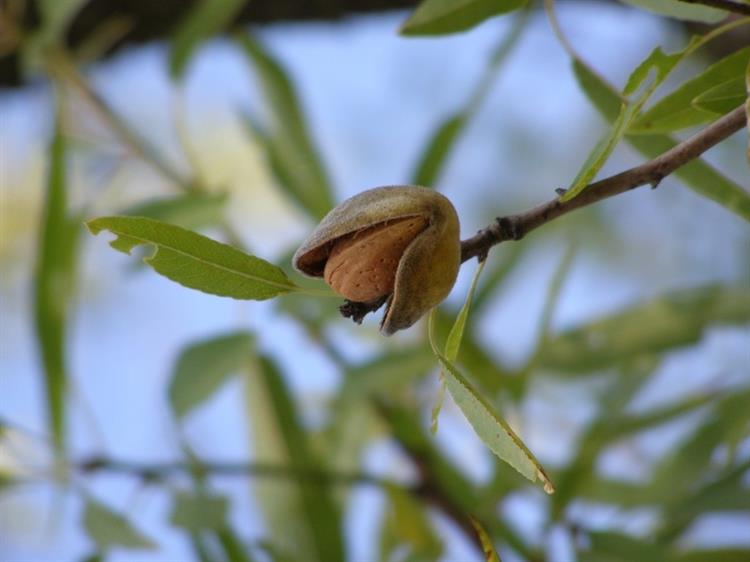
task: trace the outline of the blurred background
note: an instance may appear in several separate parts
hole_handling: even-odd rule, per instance
[[[542,9],[530,9],[489,20],[466,34],[410,39],[396,33],[408,14],[393,4],[364,13],[281,16],[249,24],[241,16],[236,36],[209,36],[179,68],[174,55],[179,32],[158,29],[133,35],[140,22],[104,17],[79,32],[88,38],[69,50],[12,46],[13,0],[3,3],[3,58],[0,98],[0,330],[0,560],[9,562],[102,559],[126,562],[205,560],[315,560],[330,547],[309,545],[338,528],[345,558],[354,562],[424,560],[468,561],[483,559],[466,516],[474,513],[493,538],[503,561],[526,560],[750,560],[750,229],[744,219],[669,177],[656,190],[640,189],[556,220],[520,242],[503,243],[490,253],[458,361],[549,471],[559,490],[550,497],[492,456],[448,397],[435,436],[428,429],[439,382],[422,323],[389,339],[378,334],[379,312],[358,327],[337,315],[336,303],[295,296],[264,302],[238,302],[192,291],[167,280],[83,230],[82,219],[128,212],[153,215],[225,240],[288,269],[291,252],[314,226],[325,197],[312,202],[275,166],[268,138],[289,119],[303,119],[320,165],[313,168],[333,204],[367,188],[424,179],[454,201],[465,238],[501,215],[526,210],[566,187],[607,125],[580,88]],[[583,58],[618,87],[656,45],[668,52],[683,47],[691,33],[684,24],[621,4],[570,1],[558,6],[564,30]],[[45,344],[40,274],[55,148],[64,145],[67,212],[78,226],[74,282],[50,284],[47,301],[59,314],[65,377],[64,424],[56,458],[42,354]],[[184,417],[170,414],[169,389],[186,348],[231,334],[249,359],[230,365]],[[419,161],[439,125],[459,111],[470,115],[438,172],[418,175]],[[747,191],[746,130],[706,153],[704,160]],[[248,474],[247,463],[295,464],[303,453],[335,476],[305,482],[284,473]],[[439,312],[438,331],[445,334],[464,298],[477,263],[465,263],[453,292]],[[225,500],[221,522],[176,507],[178,498],[203,491]],[[663,89],[665,93],[723,55],[705,48],[681,65]],[[92,499],[130,522],[116,521],[110,539],[83,512]],[[624,141],[599,175],[604,178],[646,159]],[[324,502],[341,513],[328,530],[320,528]],[[285,84],[294,91],[300,115],[283,106]],[[163,23],[179,30],[174,12]]]

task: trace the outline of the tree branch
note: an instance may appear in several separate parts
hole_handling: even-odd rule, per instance
[[[519,240],[535,229],[567,213],[647,184],[656,187],[662,179],[742,128],[746,122],[745,108],[740,106],[688,139],[680,143],[668,151],[648,162],[589,185],[576,197],[563,203],[559,197],[523,213],[496,218],[495,222],[472,237],[462,241],[462,263],[474,257],[483,259],[494,245],[510,240]]]
[[[679,0],[685,3],[694,4],[699,4],[712,7],[739,14],[750,15],[750,5],[732,1],[730,0]]]

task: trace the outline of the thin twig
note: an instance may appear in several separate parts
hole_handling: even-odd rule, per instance
[[[694,4],[698,4],[712,7],[727,11],[750,16],[750,4],[746,4],[730,1],[732,0],[679,0],[685,3]]]
[[[494,245],[510,240],[519,240],[535,229],[567,213],[644,185],[651,185],[655,187],[668,175],[741,129],[746,123],[745,109],[742,105],[688,139],[680,143],[668,151],[648,162],[607,178],[588,185],[577,197],[565,202],[561,201],[559,197],[523,213],[496,218],[495,222],[472,237],[462,241],[462,263],[474,257],[483,258]]]

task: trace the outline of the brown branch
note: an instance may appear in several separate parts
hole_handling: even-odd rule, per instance
[[[745,15],[750,15],[750,5],[732,1],[730,0],[679,0],[685,3],[694,4],[698,4],[712,7],[727,11]]]
[[[523,213],[496,218],[495,222],[472,237],[462,241],[462,263],[474,257],[482,259],[494,245],[510,240],[519,240],[535,229],[567,213],[644,185],[658,186],[662,179],[742,128],[747,121],[744,107],[740,106],[693,136],[677,145],[668,151],[648,162],[589,185],[576,197],[566,202],[561,201],[559,197]]]

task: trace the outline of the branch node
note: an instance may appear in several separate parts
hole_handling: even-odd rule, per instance
[[[524,234],[517,221],[513,220],[513,217],[500,217],[496,219],[501,240],[512,240],[516,241],[521,239]]]

